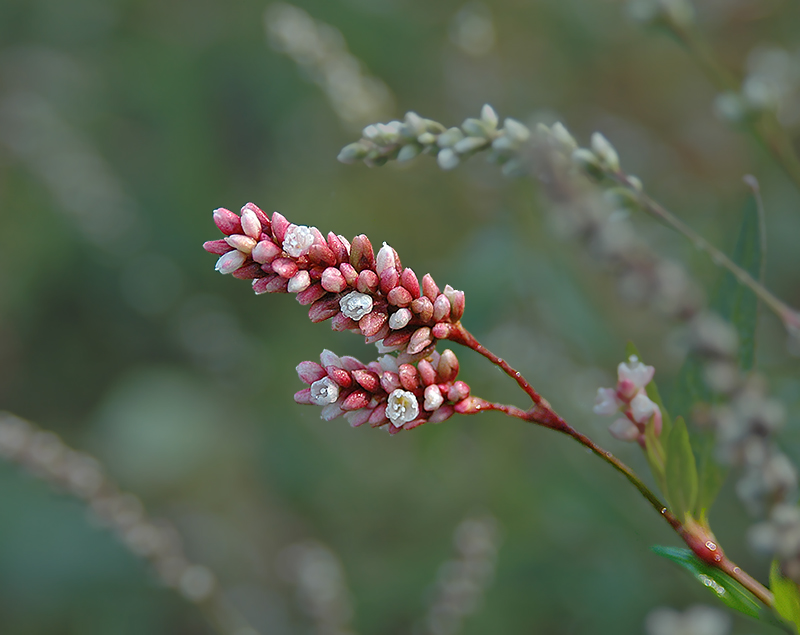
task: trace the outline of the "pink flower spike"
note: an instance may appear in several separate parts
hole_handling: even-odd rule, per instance
[[[310,385],[328,375],[327,374],[324,368],[318,363],[311,361],[303,361],[296,368],[300,380],[309,385]]]
[[[611,388],[598,388],[595,404],[593,410],[595,414],[603,416],[610,416],[616,414],[620,409],[623,403],[617,396],[616,390]]]
[[[620,418],[613,422],[609,427],[610,434],[615,438],[622,441],[632,442],[637,440],[640,434],[639,428],[626,418]]]
[[[231,274],[244,264],[247,257],[245,254],[237,250],[233,250],[221,256],[218,260],[215,266],[216,270],[223,274]]]
[[[233,212],[225,208],[219,208],[213,211],[213,220],[222,233],[228,235],[242,233],[242,228],[239,216]]]
[[[644,388],[653,378],[655,370],[653,366],[648,366],[641,363],[636,355],[631,355],[627,362],[620,363],[618,367],[618,379],[621,382],[626,380],[632,382],[636,389]]]

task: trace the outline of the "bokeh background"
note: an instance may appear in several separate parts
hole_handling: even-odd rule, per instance
[[[376,355],[360,338],[310,323],[291,296],[253,296],[248,283],[217,275],[201,243],[217,237],[210,211],[251,201],[299,223],[392,243],[407,265],[467,292],[466,327],[522,371],[567,419],[644,472],[638,449],[615,442],[591,408],[597,386],[610,385],[628,339],[636,340],[666,393],[681,362],[668,345],[671,322],[620,302],[613,281],[576,243],[558,239],[551,214],[530,181],[506,179],[479,157],[447,174],[428,158],[378,169],[339,164],[335,156],[369,122],[400,117],[407,109],[454,126],[489,102],[503,115],[529,122],[560,118],[582,139],[601,129],[652,193],[719,246],[731,250],[748,193],[740,178],[750,172],[761,181],[768,217],[768,286],[795,306],[800,305],[797,265],[800,195],[762,149],[713,114],[715,92],[678,43],[627,18],[624,2],[567,1],[302,0],[297,6],[340,33],[366,81],[357,93],[352,72],[331,78],[301,51],[294,58],[268,43],[264,2],[249,0],[0,0],[0,407],[57,433],[69,446],[95,455],[122,489],[137,494],[151,515],[171,521],[183,537],[187,557],[213,571],[224,595],[259,633],[451,633],[429,615],[470,535],[478,542],[480,583],[461,591],[462,633],[641,634],[645,617],[653,608],[714,601],[686,575],[648,551],[651,544],[678,544],[665,525],[618,475],[566,438],[491,414],[460,418],[397,436],[318,419],[317,409],[294,405],[295,365],[327,348],[368,361]],[[87,513],[85,504],[10,461],[0,463],[0,631],[4,634],[202,634],[215,632],[194,603],[164,585],[147,564]],[[724,64],[740,74],[753,47],[766,44],[798,49],[800,8],[788,0],[701,0],[697,18]],[[757,361],[790,411],[783,449],[798,459],[800,383],[779,322],[763,314]],[[711,517],[719,538],[736,560],[764,578],[767,564],[750,553],[743,536],[750,521],[728,486]],[[634,219],[657,251],[682,260],[708,290],[721,275],[686,243],[648,219]],[[464,351],[461,374],[476,394],[525,406],[525,399],[503,375]],[[762,632],[760,626],[737,620],[736,633]],[[340,36],[319,26],[331,42]]]

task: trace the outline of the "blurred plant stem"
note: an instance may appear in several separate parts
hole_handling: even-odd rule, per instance
[[[450,326],[446,339],[460,344],[482,355],[517,382],[520,387],[535,403],[527,412],[515,406],[490,402],[476,397],[472,398],[471,408],[465,413],[472,414],[492,410],[560,432],[574,439],[623,475],[665,520],[695,554],[706,563],[718,568],[747,589],[767,607],[774,608],[774,597],[770,591],[726,557],[708,528],[698,523],[691,522],[683,523],[677,517],[642,480],[634,471],[610,452],[602,448],[587,436],[570,426],[531,385],[522,375],[505,361],[486,348],[459,322]]]
[[[748,288],[774,312],[781,320],[790,334],[800,334],[800,314],[770,292],[764,285],[735,263],[723,252],[705,239],[661,204],[643,192],[637,190],[637,185],[630,176],[621,170],[610,172],[609,176],[635,193],[638,202],[644,210],[684,236],[698,249],[708,254],[715,264],[729,271],[740,283]],[[752,188],[752,183],[748,180],[748,185]],[[760,208],[760,198],[758,202]]]
[[[712,85],[718,90],[724,92],[729,91],[738,93],[740,89],[740,82],[735,75],[719,62],[708,42],[694,25],[683,25],[668,19],[666,25],[670,32],[683,46]],[[747,117],[743,123],[755,141],[769,152],[794,184],[800,191],[800,162],[788,137],[773,113],[764,112],[754,117]]]

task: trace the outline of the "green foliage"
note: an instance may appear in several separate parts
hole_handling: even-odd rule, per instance
[[[774,595],[775,603],[774,607],[776,612],[795,627],[792,632],[800,632],[800,591],[797,584],[793,581],[785,577],[781,574],[779,565],[777,561],[773,561],[770,570],[770,589]]]
[[[673,428],[666,443],[665,461],[666,495],[673,512],[685,520],[688,515],[695,515],[695,508],[698,497],[698,477],[696,463],[692,449],[687,428],[683,417],[677,417]]]

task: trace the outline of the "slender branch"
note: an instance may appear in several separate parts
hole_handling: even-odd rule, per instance
[[[634,471],[610,452],[601,447],[588,437],[572,427],[552,409],[548,402],[539,395],[521,373],[483,346],[459,323],[450,326],[448,339],[461,344],[477,352],[499,367],[517,383],[533,399],[534,405],[526,411],[515,406],[490,402],[476,397],[472,397],[470,407],[463,412],[470,414],[492,410],[560,432],[572,438],[621,473],[665,520],[695,554],[705,562],[720,569],[750,591],[768,607],[773,608],[774,598],[769,590],[727,558],[706,529],[695,523],[684,524],[678,518],[638,476]]]
[[[732,273],[740,283],[752,290],[781,320],[789,331],[794,333],[800,330],[800,313],[790,307],[771,292],[760,282],[753,278],[750,274],[735,263],[723,252],[713,245],[662,205],[643,192],[638,192],[635,184],[626,173],[619,170],[609,174],[613,179],[637,193],[638,201],[646,212],[660,220],[689,239],[697,248],[707,253],[714,263]]]

